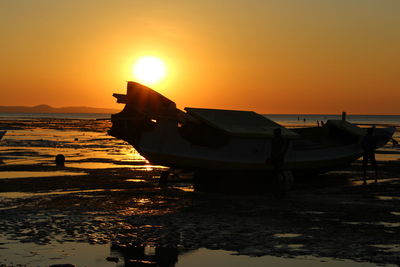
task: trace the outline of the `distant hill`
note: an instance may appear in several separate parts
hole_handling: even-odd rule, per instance
[[[120,112],[118,111],[120,110],[113,109],[99,108],[79,106],[75,107],[67,107],[55,108],[48,105],[39,105],[30,107],[24,106],[0,106],[0,112],[7,113],[103,113],[107,114]]]

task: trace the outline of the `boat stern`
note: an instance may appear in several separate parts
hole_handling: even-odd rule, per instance
[[[172,119],[177,120],[179,110],[176,107],[175,103],[152,89],[136,82],[127,82],[127,94],[112,94],[117,99],[117,103],[125,104],[125,106],[121,112],[112,115],[111,118],[112,126],[108,132],[108,134],[117,138],[127,141],[137,149],[140,145],[140,140],[142,133],[154,129],[158,121],[168,119]]]

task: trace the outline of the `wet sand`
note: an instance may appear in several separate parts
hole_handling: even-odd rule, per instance
[[[369,185],[363,187],[357,178],[357,165],[344,172],[332,173],[318,178],[326,181],[297,182],[286,199],[276,200],[270,194],[246,195],[219,194],[192,192],[189,182],[177,184],[172,183],[166,188],[159,187],[154,177],[139,175],[140,179],[130,181],[138,172],[124,169],[91,170],[85,176],[68,176],[1,179],[0,203],[1,231],[6,240],[32,243],[40,245],[68,242],[86,242],[92,244],[111,244],[122,247],[134,244],[154,244],[158,246],[178,248],[181,253],[202,248],[226,250],[249,256],[270,255],[284,257],[307,255],[380,263],[400,264],[400,180],[398,174],[398,164],[379,166],[384,176],[376,185],[371,180]],[[28,166],[13,166],[17,169],[29,169]],[[2,241],[1,247],[7,248],[7,241]]]
[[[62,149],[71,155],[71,161],[64,167],[55,167],[51,160],[53,155],[46,150],[39,152],[39,159],[32,162],[12,162],[12,157],[29,158],[29,149],[25,146],[17,156],[15,148],[9,144],[2,146],[1,154],[7,164],[0,165],[1,172],[71,172],[67,177],[59,173],[53,177],[0,178],[0,266],[14,266],[20,263],[29,266],[40,266],[63,262],[81,266],[85,260],[64,256],[53,257],[48,251],[40,252],[40,248],[51,246],[62,248],[67,244],[74,244],[80,249],[98,248],[98,253],[106,253],[99,260],[106,266],[130,266],[135,263],[149,261],[143,254],[131,251],[157,250],[166,257],[150,257],[151,260],[169,266],[179,265],[188,253],[202,251],[197,249],[225,250],[232,254],[271,259],[265,257],[276,256],[290,260],[307,256],[329,262],[335,259],[350,260],[349,266],[356,261],[367,263],[400,265],[400,164],[397,160],[380,161],[380,180],[376,185],[371,179],[366,187],[360,181],[360,164],[356,163],[344,170],[326,174],[318,177],[296,180],[293,189],[285,199],[276,200],[267,187],[264,193],[241,195],[225,193],[210,193],[194,192],[190,179],[176,180],[170,183],[168,187],[160,187],[157,182],[161,168],[156,166],[147,166],[146,161],[134,155],[127,160],[119,154],[127,150],[121,145],[118,155],[112,145],[98,148],[116,154],[114,158],[87,156],[93,148],[89,145],[79,144],[80,148],[69,147],[74,140],[67,141]],[[111,255],[119,259],[119,264],[105,260]],[[32,141],[41,151],[44,141]],[[21,252],[16,248],[30,245],[30,249]],[[107,164],[95,169],[95,163]],[[84,244],[92,244],[87,248],[83,248]],[[104,246],[111,250],[108,254]]]

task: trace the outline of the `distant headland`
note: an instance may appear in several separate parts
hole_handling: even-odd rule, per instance
[[[115,113],[119,111],[115,109],[99,108],[81,106],[65,107],[56,108],[48,105],[39,105],[35,106],[0,106],[0,113],[102,113],[106,114]]]

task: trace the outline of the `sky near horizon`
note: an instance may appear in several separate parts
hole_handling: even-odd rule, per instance
[[[351,114],[400,114],[400,0],[390,0],[205,0],[201,1],[165,0],[142,1],[114,0],[0,0],[0,105],[29,105],[48,104],[56,107],[69,106],[89,106],[105,108],[123,108],[115,103],[112,93],[125,93],[126,81],[133,80],[132,70],[134,62],[142,56],[154,56],[164,60],[166,67],[166,78],[153,88],[176,102],[180,106],[251,110],[262,113],[283,114],[338,114],[345,110]]]

